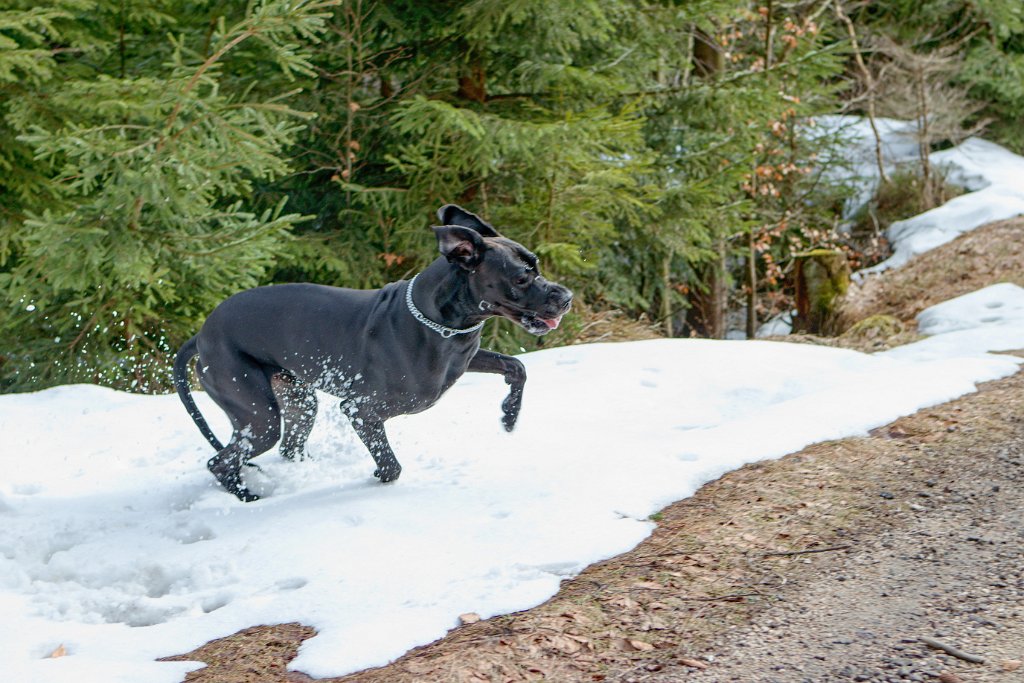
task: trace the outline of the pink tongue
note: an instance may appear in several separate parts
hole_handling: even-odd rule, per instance
[[[561,316],[551,319],[541,319],[550,329],[554,329],[558,327],[560,323],[561,317]]]

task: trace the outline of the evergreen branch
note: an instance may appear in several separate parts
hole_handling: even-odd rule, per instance
[[[177,119],[184,104],[184,98],[195,86],[204,73],[231,49],[258,32],[254,29],[248,29],[238,35],[205,60],[182,90],[176,103],[164,126],[165,130],[170,130]],[[156,150],[157,154],[164,148],[166,136],[161,139]]]
[[[158,143],[160,139],[158,135],[147,139],[135,146],[122,150],[110,153],[111,158],[118,158],[126,156],[130,156],[136,152],[148,146]],[[72,176],[62,179],[65,180],[72,179],[79,176],[76,173],[76,176]]]
[[[810,61],[822,55],[836,51],[840,44],[836,43],[808,52],[793,60],[774,63],[769,67],[740,71],[723,78],[708,82],[708,86],[716,87],[733,84],[753,76],[759,76]],[[661,87],[620,92],[615,96],[635,98],[655,96],[685,92],[691,92],[698,89],[689,84],[682,84],[677,86]],[[516,92],[488,94],[486,98],[486,102],[510,99],[546,99],[560,96],[559,91],[540,91],[538,92]]]
[[[228,52],[244,41],[263,32],[268,27],[261,27],[259,23],[259,17],[251,17],[238,24],[236,29],[247,24],[251,25],[222,46],[205,60],[195,72],[183,88],[179,95],[179,99],[165,123],[164,128],[169,130],[173,125],[179,115],[184,103],[184,99],[195,87],[204,74]],[[311,12],[339,5],[342,0],[326,0],[308,8]],[[162,144],[157,149],[158,154],[162,148]]]
[[[100,306],[87,322],[83,326],[80,332],[71,342],[67,347],[67,353],[73,353],[82,340],[94,327],[98,322],[100,315],[114,305],[114,301],[109,300]]]
[[[230,110],[249,109],[275,112],[298,118],[307,119],[316,118],[314,113],[297,110],[286,105],[276,104],[268,102],[261,103],[257,102],[242,102],[228,105],[222,108],[225,110]],[[301,91],[299,88],[296,92]]]
[[[205,250],[197,251],[178,248],[171,245],[166,245],[169,250],[180,255],[195,257],[208,257],[245,244],[272,232],[284,230],[294,223],[303,221],[312,220],[312,216],[302,216],[298,214],[289,214],[255,227],[251,226],[243,226],[233,232],[242,235],[238,238]],[[222,234],[214,236],[222,239],[226,236]],[[209,234],[203,237],[214,237]],[[252,231],[246,234],[246,230]]]
[[[147,126],[135,124],[128,124],[110,124],[81,129],[75,132],[80,134],[84,134],[102,132],[109,130],[150,130],[152,126]]]

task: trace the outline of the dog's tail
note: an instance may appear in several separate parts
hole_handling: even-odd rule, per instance
[[[224,447],[214,434],[194,401],[191,391],[188,376],[189,365],[193,357],[197,356],[197,337],[193,336],[181,346],[176,356],[173,368],[174,384],[178,395],[184,406],[204,437],[217,451],[221,451]]]

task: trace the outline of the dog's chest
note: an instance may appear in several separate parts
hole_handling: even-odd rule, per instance
[[[394,396],[403,396],[408,402],[403,412],[410,413],[419,412],[432,406],[443,396],[466,371],[475,349],[460,349],[459,352],[452,352],[437,354],[430,354],[418,364],[410,365],[402,377],[392,377],[393,382],[390,393]]]

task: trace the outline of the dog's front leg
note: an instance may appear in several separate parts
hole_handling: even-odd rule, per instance
[[[396,458],[387,438],[382,421],[369,421],[356,417],[352,417],[351,422],[357,434],[369,451],[374,460],[377,467],[373,475],[380,479],[382,483],[387,483],[398,479],[402,469]]]
[[[513,431],[520,411],[524,386],[526,379],[526,369],[522,362],[513,357],[498,353],[480,349],[472,359],[468,367],[468,371],[499,374],[503,375],[507,384],[511,387],[509,394],[502,403],[503,416],[502,423],[506,431]]]

